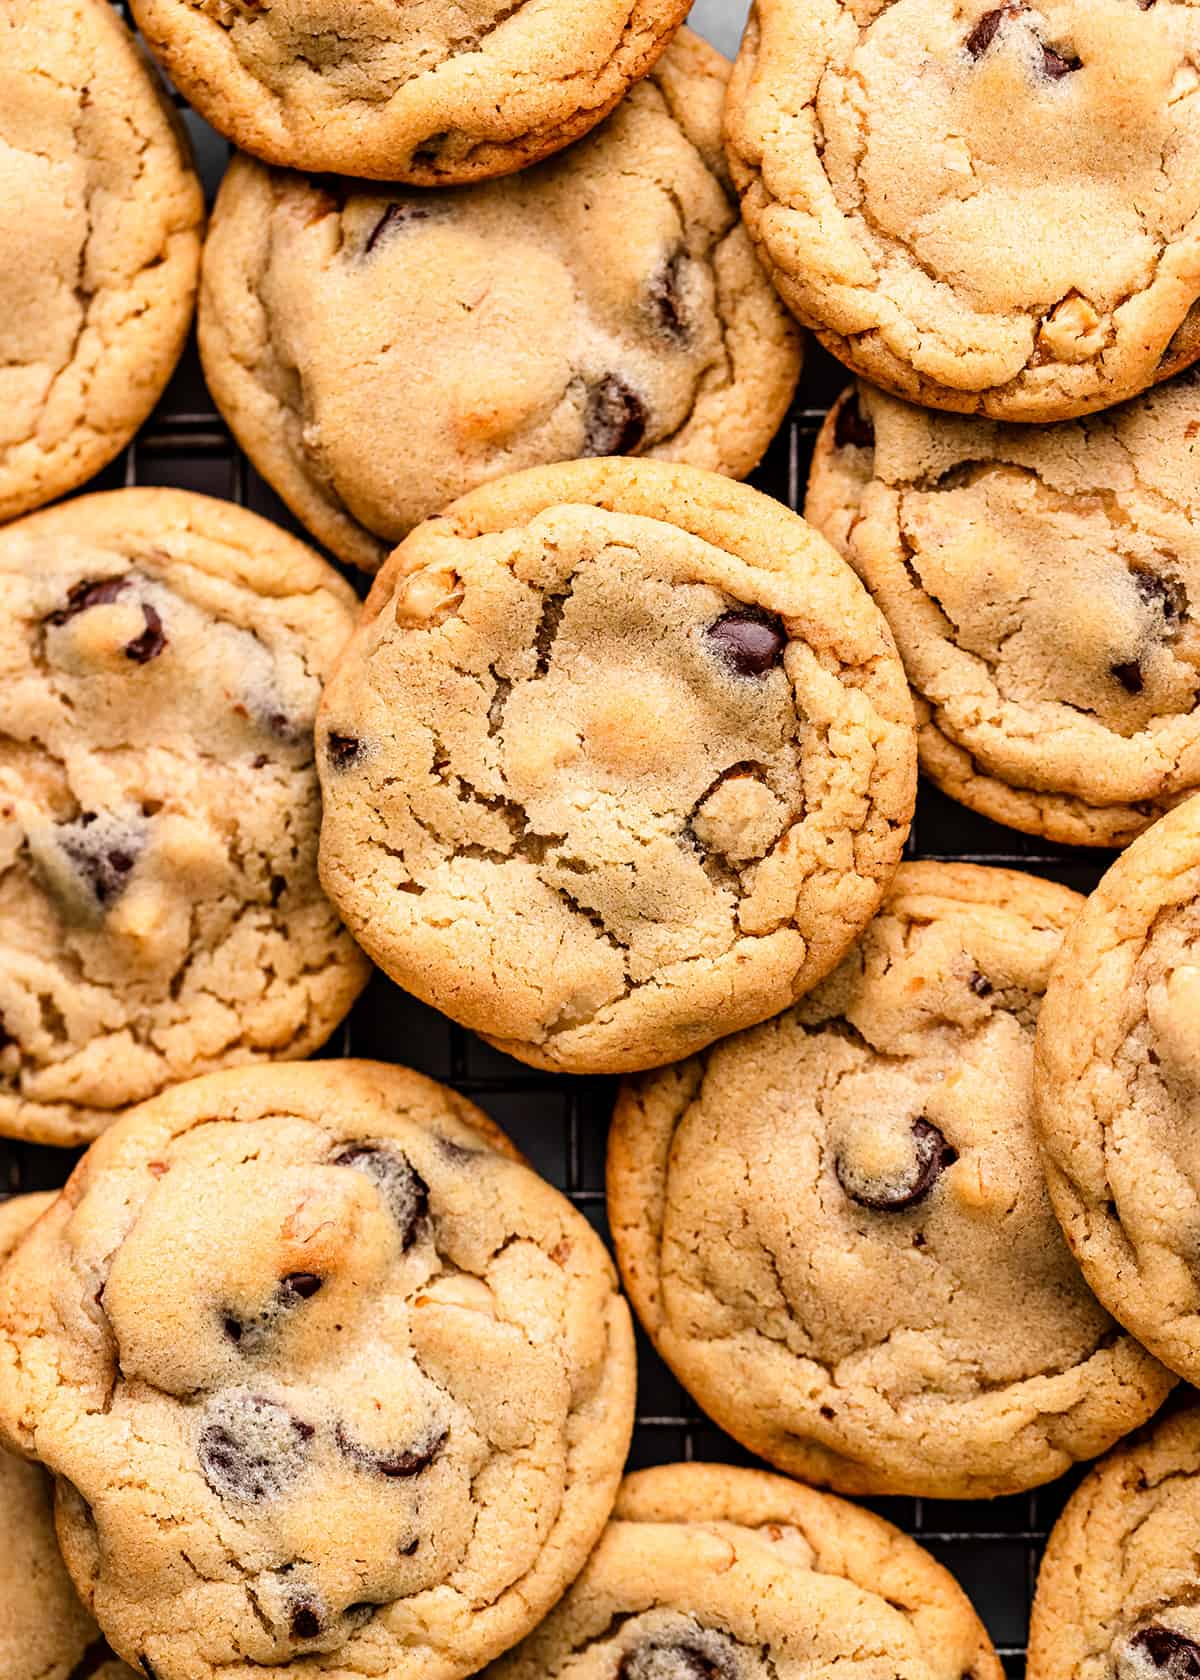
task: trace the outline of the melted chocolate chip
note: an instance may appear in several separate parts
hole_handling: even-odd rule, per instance
[[[363,1144],[347,1147],[334,1158],[334,1165],[351,1168],[365,1174],[376,1186],[401,1232],[402,1249],[407,1250],[411,1247],[428,1212],[429,1188],[400,1149],[385,1145]]]
[[[874,1211],[904,1211],[925,1199],[945,1170],[957,1160],[957,1152],[948,1144],[940,1130],[922,1116],[912,1123],[913,1158],[910,1171],[894,1182],[883,1179],[871,1183],[861,1178],[839,1157],[835,1163],[835,1171],[840,1185],[850,1199]]]
[[[142,633],[127,644],[124,651],[127,658],[141,664],[145,664],[159,656],[167,646],[167,638],[164,632],[161,617],[154,607],[146,601],[142,605],[145,628]]]
[[[322,1621],[315,1604],[311,1601],[306,1600],[298,1602],[291,1612],[290,1623],[291,1634],[294,1639],[306,1641],[318,1638],[323,1630]]]
[[[654,324],[662,335],[677,344],[684,344],[691,334],[682,296],[683,274],[688,260],[687,253],[681,250],[676,252],[658,271],[651,281],[648,290],[649,309]]]
[[[1127,1649],[1139,1664],[1148,1665],[1169,1680],[1200,1680],[1200,1645],[1178,1631],[1155,1623],[1136,1631],[1127,1642]]]
[[[303,1272],[286,1275],[280,1284],[279,1291],[281,1298],[286,1302],[293,1297],[307,1301],[317,1294],[323,1285],[323,1279],[315,1274]]]
[[[978,59],[986,53],[995,39],[1001,23],[1005,18],[1018,16],[1024,8],[1018,4],[1007,4],[984,13],[966,40],[966,49],[972,58]]]
[[[617,1667],[618,1680],[730,1680],[737,1671],[732,1642],[724,1635],[704,1630],[700,1637],[658,1641],[650,1640],[635,1646],[623,1655]]]
[[[68,593],[66,606],[48,616],[46,623],[55,626],[61,626],[80,613],[96,606],[113,602],[129,587],[130,578],[124,576],[92,582],[83,582],[74,586]]]
[[[1076,56],[1065,56],[1050,47],[1042,46],[1044,74],[1052,80],[1058,80],[1082,68],[1081,60]]]
[[[419,1447],[377,1452],[363,1446],[354,1439],[340,1421],[335,1430],[335,1438],[340,1451],[355,1464],[387,1479],[408,1479],[422,1472],[439,1457],[448,1438],[448,1429],[432,1435]]]
[[[216,1495],[232,1501],[255,1502],[277,1498],[303,1471],[314,1428],[296,1417],[283,1405],[245,1389],[229,1389],[214,1395],[206,1404],[196,1446],[205,1481]]]
[[[861,449],[872,449],[875,442],[875,431],[872,423],[861,411],[857,391],[852,390],[839,407],[835,421],[834,438],[835,447],[842,449],[849,447]]]
[[[109,821],[93,831],[99,814],[85,811],[76,822],[59,824],[57,829],[58,843],[63,853],[70,861],[100,908],[107,909],[124,892],[135,867],[141,844],[140,837],[131,830],[123,830]]]
[[[707,634],[722,659],[738,676],[759,678],[780,663],[787,640],[786,634],[778,618],[741,609],[727,614],[708,627]]]
[[[417,203],[397,202],[389,205],[369,235],[364,248],[364,254],[369,255],[383,238],[407,225],[429,219],[432,213],[428,207]]]
[[[590,457],[629,454],[637,448],[645,435],[647,411],[644,403],[634,390],[616,375],[609,374],[590,387],[587,397],[583,454]]]
[[[331,732],[327,738],[326,750],[328,759],[332,767],[338,771],[345,771],[354,765],[362,754],[362,744],[360,740],[348,735]]]

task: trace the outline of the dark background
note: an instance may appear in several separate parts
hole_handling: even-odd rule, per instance
[[[604,1200],[604,1147],[615,1081],[544,1076],[510,1060],[398,990],[378,972],[347,1022],[324,1053],[404,1062],[467,1093],[491,1114],[546,1177],[566,1192],[607,1240]],[[1029,1607],[1044,1535],[1079,1478],[1078,1472],[1038,1492],[990,1502],[946,1502],[901,1498],[867,1502],[916,1536],[953,1570],[977,1604],[1011,1674],[1022,1673]],[[132,446],[88,488],[170,484],[234,500],[307,537],[237,449],[205,389],[193,343],[154,415]],[[959,859],[1026,868],[1088,892],[1107,865],[1105,855],[1052,847],[980,819],[923,784],[906,857]],[[685,1459],[755,1462],[700,1414],[639,1333],[641,1356],[638,1424],[630,1459],[631,1468]],[[800,507],[811,448],[826,409],[846,379],[839,366],[811,345],[792,413],[751,483],[793,507]],[[56,1187],[63,1181],[76,1156],[67,1152],[0,1141],[0,1192]],[[727,52],[734,51],[748,0],[697,0],[692,22]],[[225,164],[229,146],[191,112],[184,112],[211,201]]]

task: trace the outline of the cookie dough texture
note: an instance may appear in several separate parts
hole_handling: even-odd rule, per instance
[[[0,523],[80,486],[122,449],[149,413],[174,367],[191,319],[199,269],[203,200],[184,137],[155,77],[107,0],[20,0],[5,7],[0,78],[0,299]]]
[[[0,1427],[9,1445],[45,1461],[60,1480],[59,1533],[74,1581],[122,1658],[162,1680],[248,1680],[267,1669],[284,1680],[334,1673],[405,1679],[466,1676],[528,1632],[576,1576],[609,1516],[631,1432],[635,1375],[630,1320],[606,1252],[581,1215],[525,1165],[485,1116],[453,1093],[403,1068],[345,1061],[231,1071],[188,1083],[133,1111],[91,1148],[58,1202],[0,1277]]]
[[[96,1625],[74,1591],[61,1558],[54,1531],[50,1483],[41,1469],[0,1451],[0,1670],[7,1680],[75,1680],[82,1675],[89,1680],[133,1680],[131,1670],[110,1655]],[[0,1266],[4,1262],[33,1222],[56,1200],[54,1194],[19,1196],[0,1202]]]
[[[473,493],[415,531],[378,576],[359,628],[323,697],[317,756],[324,785],[321,878],[358,939],[397,982],[522,1061],[560,1071],[617,1071],[662,1063],[782,1008],[827,973],[874,911],[899,858],[912,809],[915,752],[907,691],[886,625],[848,568],[800,519],[767,498],[717,475],[650,462],[603,461],[532,470]]]
[[[1041,1568],[1031,1620],[1028,1671],[1031,1680],[1151,1680],[1189,1673],[1200,1661],[1200,1613],[1196,1601],[1195,1533],[1200,1522],[1200,1412],[1193,1408],[1159,1423],[1152,1432],[1124,1446],[1092,1471],[1073,1496],[1051,1534]]]
[[[925,863],[902,865],[883,910],[835,974],[794,1009],[691,1060],[624,1085],[619,1098],[609,1154],[609,1216],[627,1289],[655,1345],[698,1401],[736,1439],[789,1473],[851,1493],[981,1497],[1027,1490],[1102,1451],[1156,1410],[1173,1379],[1111,1320],[1084,1284],[1057,1226],[1045,1191],[1031,1107],[1034,1027],[1051,966],[1081,900],[1063,887],[1005,870]]]
[[[1094,892],[1064,948],[1050,988],[1038,1036],[1038,1110],[1050,1190],[1056,1211],[1091,1286],[1107,1307],[1165,1363],[1192,1381],[1200,1380],[1200,1277],[1194,1235],[1200,1223],[1200,1185],[1192,1136],[1200,1087],[1200,798],[1192,798],[1157,823],[1119,858]]]
[[[321,685],[352,627],[356,602],[347,585],[311,551],[259,518],[226,503],[163,488],[89,496],[12,524],[0,538],[0,1133],[69,1145],[92,1137],[122,1108],[191,1075],[261,1057],[300,1057],[319,1047],[351,1005],[369,970],[319,888],[315,870],[320,805],[311,734]]]
[[[642,453],[743,476],[757,464],[785,415],[800,369],[799,341],[741,226],[721,147],[720,116],[728,64],[685,30],[652,72],[595,134],[552,161],[502,181],[437,194],[307,178],[238,157],[224,179],[205,256],[199,335],[209,385],[244,449],[298,516],[341,558],[372,572],[411,527],[474,486],[520,468],[580,456]]]
[[[1200,495],[1197,491],[1200,385],[1188,374],[1107,414],[1039,429],[922,411],[860,383],[844,395],[827,420],[815,454],[805,513],[854,566],[889,621],[914,691],[922,769],[942,790],[985,816],[1061,843],[1122,846],[1200,782]]]
[[[449,7],[440,0],[360,0],[350,8],[338,0],[277,0],[267,8],[252,0],[133,0],[134,17],[168,73],[203,116],[245,150],[281,166],[432,186],[461,183],[509,173],[550,154],[590,130],[653,65],[686,15],[691,0],[464,0]]]
[[[873,1514],[766,1473],[714,1465],[680,1464],[643,1471],[625,1479],[611,1523],[573,1589],[536,1632],[488,1671],[487,1680],[555,1680],[565,1672],[589,1680],[608,1676],[732,1680],[799,1680],[853,1672],[883,1680],[1000,1680],[1001,1666],[973,1610],[953,1578],[916,1543]]]
[[[875,383],[921,404],[1009,420],[1048,421],[1086,414],[1136,394],[1200,355],[1200,12],[1185,0],[1049,0],[1037,5],[965,0],[757,0],[734,72],[726,123],[731,162],[748,226],[785,301],[835,355]]]

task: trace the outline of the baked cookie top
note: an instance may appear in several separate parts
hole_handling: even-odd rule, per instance
[[[372,571],[415,524],[479,483],[523,467],[580,456],[642,453],[744,476],[757,464],[786,412],[801,364],[798,337],[752,251],[725,169],[719,128],[728,63],[685,30],[603,126],[560,157],[500,181],[444,192],[412,191],[284,173],[238,157],[224,179],[205,255],[199,335],[209,385],[245,450],[301,519],[343,559]]]
[[[286,167],[442,186],[509,173],[552,153],[594,127],[653,64],[684,19],[691,0],[458,0],[449,8],[440,0],[359,0],[349,9],[339,0],[276,0],[265,8],[255,0],[132,0],[135,19],[176,84],[209,122],[249,152]]]
[[[732,165],[748,226],[785,300],[834,353],[878,385],[923,404],[1013,420],[1055,420],[1084,414],[1132,396],[1200,355],[1200,142],[1200,12],[1185,0],[1044,0],[1040,5],[984,0],[757,0],[733,77],[726,125]]]
[[[155,77],[107,0],[24,0],[6,9],[0,76],[0,247],[8,255],[0,270],[0,523],[81,485],[119,452],[149,413],[174,367],[190,322],[199,268],[204,203],[185,140]]]
[[[54,1531],[50,1483],[40,1469],[0,1451],[0,1672],[9,1680],[134,1680],[131,1671],[113,1656],[73,1588],[62,1561]],[[37,1194],[0,1200],[0,1266],[32,1224],[55,1201],[55,1194]]]
[[[193,1074],[258,1057],[303,1057],[326,1039],[360,990],[368,968],[321,891],[315,874],[320,803],[311,736],[321,685],[354,622],[355,597],[340,577],[311,551],[258,517],[226,503],[174,490],[144,488],[82,498],[0,530],[0,1133],[66,1144],[91,1138],[123,1107]]]
[[[131,1665],[164,1680],[246,1680],[266,1667],[283,1680],[329,1673],[465,1677],[532,1628],[578,1572],[610,1513],[631,1431],[635,1376],[630,1320],[606,1252],[579,1212],[528,1168],[485,1117],[454,1093],[396,1066],[336,1061],[228,1071],[180,1086],[124,1117],[88,1152],[59,1201],[0,1275],[0,1426],[9,1444],[47,1463],[65,1487],[58,1520],[68,1569],[113,1645]]]
[[[1169,805],[1200,784],[1200,597],[1200,492],[1197,488],[1200,385],[1186,375],[1104,415],[1038,429],[920,410],[863,384],[846,392],[829,416],[816,450],[805,513],[859,571],[895,634],[916,699],[922,768],[944,791],[991,818],[1062,843],[1124,845]]]
[[[911,815],[915,756],[907,688],[885,623],[851,572],[819,536],[779,504],[715,474],[657,463],[604,460],[527,471],[474,492],[411,534],[378,576],[361,623],[323,696],[317,754],[325,795],[320,867],[326,888],[362,944],[396,981],[525,1062],[566,1071],[614,1071],[663,1063],[781,1008],[827,973],[874,911],[897,862]]]
[[[1200,1226],[1200,1184],[1192,1139],[1200,1085],[1200,798],[1193,797],[1156,823],[1121,856],[1098,885],[1065,945],[1047,996],[1038,1038],[1038,1114],[1053,1204],[1090,1284],[1105,1305],[1165,1363],[1192,1382],[1200,1378],[1200,1276],[1194,1235]]]
[[[850,1492],[981,1498],[1030,1488],[1099,1453],[1154,1412],[1172,1378],[1114,1323],[1086,1287],[1055,1222],[1044,1186],[1031,1107],[1034,1026],[1052,963],[1082,900],[1063,887],[1005,870],[924,862],[902,866],[882,911],[834,976],[790,1011],[691,1060],[622,1087],[609,1153],[609,1219],[629,1294],[656,1346],[705,1409],[741,1442],[788,1472]]]
[[[1084,1480],[1054,1527],[1041,1567],[1031,1619],[1028,1668],[1029,1680],[1183,1680],[1200,1669],[1200,1620],[1194,1539],[1200,1519],[1200,1413],[1194,1408],[1171,1417],[1112,1454]]]
[[[487,1680],[549,1680],[568,1672],[582,1680],[600,1680],[615,1673],[623,1680],[830,1680],[849,1666],[869,1680],[997,1680],[1003,1671],[980,1622],[952,1576],[915,1542],[870,1512],[764,1472],[688,1463],[642,1471],[625,1479],[610,1524],[574,1587],[536,1632],[488,1670]]]

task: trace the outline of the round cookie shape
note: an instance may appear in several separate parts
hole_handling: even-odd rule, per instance
[[[801,367],[799,341],[742,228],[721,150],[721,107],[729,66],[719,54],[686,30],[602,127],[563,155],[505,180],[437,193],[302,176],[236,157],[222,185],[205,254],[199,337],[209,386],[246,452],[295,512],[339,557],[372,572],[414,525],[480,483],[524,467],[585,456],[645,454],[743,476],[756,466],[785,414]]]
[[[1200,1517],[1200,1413],[1193,1407],[1169,1417],[1110,1455],[1088,1475],[1066,1506],[1052,1531],[1040,1569],[1030,1626],[1028,1669],[1030,1680],[1183,1680],[1200,1666],[1200,1620],[1195,1591],[1194,1537]]]
[[[1007,0],[756,0],[731,83],[725,125],[731,165],[748,227],[785,302],[837,357],[879,386],[926,406],[1025,422],[1067,419],[1122,402],[1200,355],[1200,16],[1186,0]]]
[[[134,18],[174,82],[207,120],[244,150],[284,167],[432,186],[472,182],[522,169],[589,132],[653,66],[688,13],[690,0],[471,0],[448,8],[438,0],[360,0],[349,9],[338,0],[277,0],[269,7],[222,0],[132,0]]]
[[[303,1057],[322,1044],[349,1008],[370,970],[318,886],[316,860],[320,805],[311,734],[321,686],[353,625],[356,603],[350,587],[314,553],[265,521],[230,504],[170,489],[132,489],[82,498],[21,520],[0,533],[0,1134],[71,1145],[94,1137],[119,1110],[189,1076],[251,1059]]]
[[[10,1680],[133,1680],[132,1671],[112,1655],[95,1624],[76,1594],[62,1561],[55,1535],[50,1483],[41,1469],[0,1451],[0,1671]],[[13,1197],[0,1202],[0,1267],[36,1219],[57,1199],[52,1193]]]
[[[0,271],[0,524],[81,485],[120,452],[153,408],[183,348],[197,289],[204,207],[185,136],[153,73],[108,0],[21,0],[7,18],[0,74],[0,249],[20,255]]]
[[[990,818],[1064,844],[1122,846],[1200,784],[1200,497],[1196,489],[1200,387],[1188,373],[1105,415],[1039,429],[922,411],[861,383],[846,392],[830,414],[816,448],[805,513],[854,566],[889,621],[915,692],[921,768],[944,792]]]
[[[951,1575],[914,1541],[874,1514],[762,1471],[689,1463],[644,1470],[624,1480],[612,1519],[576,1584],[536,1632],[487,1670],[487,1680],[552,1680],[566,1672],[586,1680],[618,1675],[621,1680],[828,1680],[846,1668],[913,1680],[999,1680],[1002,1667],[972,1607]]]
[[[281,1680],[303,1680],[325,1670],[428,1680],[466,1676],[530,1631],[577,1573],[610,1514],[632,1428],[635,1373],[630,1318],[607,1253],[580,1213],[531,1171],[487,1118],[452,1092],[400,1067],[343,1061],[232,1070],[187,1083],[129,1113],[91,1147],[58,1202],[0,1275],[0,1430],[10,1445],[45,1462],[59,1480],[59,1535],[71,1575],[113,1646],[133,1667],[164,1680],[248,1676],[267,1666]]]
[[[1064,887],[1005,870],[926,862],[902,865],[882,911],[834,976],[790,1011],[693,1059],[622,1086],[609,1144],[609,1218],[627,1290],[654,1344],[698,1402],[740,1442],[787,1472],[850,1493],[966,1498],[997,1496],[1038,1486],[1101,1451],[1152,1414],[1172,1385],[1172,1377],[1114,1323],[1086,1287],[1059,1232],[1046,1194],[1031,1108],[1035,1019],[1056,953],[1082,901]]]
[[[574,1072],[622,1071],[665,1062],[781,1008],[827,973],[873,913],[897,863],[912,811],[915,751],[907,689],[886,625],[849,569],[803,521],[758,493],[711,473],[654,462],[608,460],[532,470],[475,491],[411,534],[377,578],[359,627],[325,692],[318,727],[318,762],[324,785],[321,879],[358,940],[393,979],[510,1054],[535,1066]]]
[[[1190,1141],[1200,1088],[1200,797],[1192,797],[1156,823],[1119,858],[1095,890],[1064,946],[1045,1003],[1037,1045],[1037,1113],[1053,1205],[1088,1281],[1108,1309],[1169,1367],[1193,1382],[1200,1380],[1200,1281],[1193,1234],[1200,1219],[1200,1184]]]

